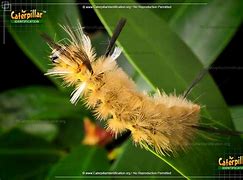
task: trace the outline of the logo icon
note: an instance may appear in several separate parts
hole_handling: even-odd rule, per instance
[[[11,11],[11,4],[7,1],[2,1],[1,6],[4,12],[5,11]]]

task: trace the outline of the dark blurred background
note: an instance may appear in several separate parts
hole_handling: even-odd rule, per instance
[[[232,105],[243,104],[243,86],[241,85],[243,76],[243,63],[242,44],[243,40],[242,36],[243,32],[243,25],[241,25],[236,33],[230,42],[216,60],[213,64],[210,72],[216,82],[224,97],[228,105]],[[53,85],[51,81],[36,67],[22,51],[15,42],[7,30],[6,33],[6,43],[2,45],[2,28],[1,31],[1,49],[2,57],[1,55],[0,88],[0,92],[13,88],[22,87],[30,85]],[[86,10],[82,9],[81,13],[83,18],[83,26],[93,26],[102,25],[96,15],[92,9]],[[87,29],[88,33],[95,33],[94,29]]]

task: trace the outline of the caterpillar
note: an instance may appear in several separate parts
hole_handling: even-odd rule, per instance
[[[97,118],[106,121],[107,127],[116,137],[129,129],[134,143],[141,146],[145,144],[153,148],[158,153],[163,155],[176,152],[181,149],[185,150],[191,142],[197,129],[203,130],[203,128],[199,128],[199,117],[201,106],[186,99],[186,95],[177,96],[174,94],[168,94],[158,91],[157,95],[150,95],[138,91],[134,82],[118,65],[116,61],[122,51],[119,47],[113,47],[118,36],[126,21],[127,20],[121,18],[104,56],[97,57],[94,49],[88,36],[83,32],[81,24],[78,21],[77,30],[73,30],[70,24],[66,26],[60,25],[69,37],[66,43],[54,42],[48,35],[43,34],[44,39],[46,40],[52,50],[50,57],[53,66],[45,75],[56,76],[62,78],[67,86],[76,86],[71,95],[71,103],[76,104],[82,96],[82,98],[87,108],[92,109]]]

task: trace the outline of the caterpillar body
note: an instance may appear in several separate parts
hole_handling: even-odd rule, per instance
[[[197,126],[200,112],[200,105],[193,103],[182,96],[177,96],[173,94],[168,95],[163,92],[151,97],[145,93],[141,93],[136,89],[136,85],[117,64],[116,60],[119,56],[121,52],[121,48],[115,47],[113,52],[97,58],[95,52],[92,46],[89,37],[84,34],[79,22],[77,31],[72,30],[71,26],[62,26],[69,36],[68,43],[56,43],[48,37],[45,37],[52,50],[51,59],[53,63],[53,67],[45,75],[57,76],[61,77],[67,85],[76,87],[71,96],[71,102],[75,105],[82,96],[87,107],[93,109],[98,119],[107,120],[107,128],[115,134],[115,136],[128,130],[131,130],[131,136],[135,144],[145,144],[154,148],[159,154],[166,154],[175,152],[179,149],[184,149],[190,144],[196,129],[192,126]]]

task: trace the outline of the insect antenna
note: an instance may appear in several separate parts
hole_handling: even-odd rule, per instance
[[[183,94],[183,98],[187,98],[187,97],[190,93],[193,88],[203,79],[208,72],[209,68],[203,68],[198,74],[195,79],[191,82],[190,86],[187,88]]]
[[[110,55],[113,48],[117,39],[123,28],[125,26],[126,20],[125,18],[121,18],[117,24],[117,25],[109,42],[109,44],[106,50],[105,55],[106,57]]]
[[[43,32],[40,32],[41,37],[48,43],[51,48],[56,49],[60,49],[63,47],[61,46],[54,42],[54,41],[50,36]]]

